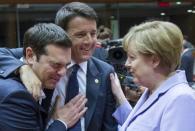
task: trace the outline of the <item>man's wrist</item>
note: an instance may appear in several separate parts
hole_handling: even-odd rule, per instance
[[[60,123],[63,123],[66,128],[67,130],[68,128],[68,127],[66,123],[62,120],[58,119],[55,120],[62,122]]]

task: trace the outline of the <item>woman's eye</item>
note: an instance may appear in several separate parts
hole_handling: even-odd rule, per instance
[[[130,56],[130,59],[134,60],[136,58],[134,56]]]

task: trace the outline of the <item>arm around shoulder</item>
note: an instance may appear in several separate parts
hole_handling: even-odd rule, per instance
[[[22,50],[21,48],[13,49],[4,48],[0,48],[0,66],[1,64],[0,69],[0,76],[4,78],[10,75],[11,74],[21,66],[24,64],[23,62],[19,60],[20,56],[22,57]]]

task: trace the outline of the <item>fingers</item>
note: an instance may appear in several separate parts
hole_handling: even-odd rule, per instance
[[[33,88],[32,87],[28,87],[27,89],[30,94],[32,94],[33,90]],[[25,87],[27,87],[27,86],[24,82]],[[33,95],[33,97],[34,97],[34,96]]]
[[[116,99],[116,102],[117,100],[119,104],[121,104],[126,101],[126,99],[121,87],[120,82],[118,78],[116,73],[111,73],[110,76],[111,82],[111,86],[112,92]]]
[[[60,105],[61,101],[61,97],[60,96],[56,96],[56,97],[53,107],[54,105],[54,109],[58,109],[56,108],[60,107],[61,103]]]
[[[32,90],[32,95],[33,93],[34,98],[39,99],[41,95],[41,90],[42,86],[41,82],[38,78],[34,77],[35,78],[31,80],[31,85],[28,86],[31,86]]]
[[[60,96],[56,96],[55,101],[51,108],[50,112],[50,116],[47,118],[51,118],[50,117],[54,119],[57,118],[56,114],[55,114],[57,110],[60,106],[61,101],[61,97]]]
[[[112,73],[111,72],[110,77],[112,88],[116,85],[115,82],[115,75],[116,74]]]
[[[110,77],[111,81],[116,82],[116,81],[119,82],[118,75],[114,72],[115,73],[110,73]]]
[[[36,85],[33,87],[31,87],[32,91],[33,92],[31,92],[33,96],[36,100],[40,100],[39,99],[41,95],[41,89],[40,85],[36,84],[38,85]]]
[[[85,106],[85,105],[87,101],[86,97],[83,95],[79,94],[72,99],[66,104],[62,107],[58,109],[61,109],[61,113],[58,113],[58,117],[55,117],[63,120],[67,123],[68,128],[69,127],[73,126],[83,115],[84,115],[88,108],[86,107]],[[57,113],[58,108],[56,111]]]
[[[114,80],[114,74],[112,73],[110,73],[110,79],[113,80]]]
[[[87,100],[85,96],[80,94],[79,94],[76,96],[69,102],[68,103],[70,106],[74,106],[72,107],[76,109],[75,112],[79,112],[83,110],[85,106],[85,105],[87,102]]]
[[[87,102],[87,100],[85,96],[80,94],[79,94],[73,98],[70,102],[67,103],[72,105],[69,105],[73,107],[71,108],[74,108],[74,113],[78,115],[76,116],[80,116],[84,114],[82,113],[85,113],[87,109],[87,107],[85,107],[85,105]]]
[[[75,114],[72,118],[72,120],[68,126],[68,127],[72,127],[81,117],[85,114],[88,108],[86,107],[82,109],[79,113],[75,113]]]
[[[88,108],[89,107],[85,107],[79,112],[78,116],[79,118],[83,116],[87,110]]]
[[[67,103],[71,104],[70,103],[74,105],[81,99],[84,99],[86,97],[84,95],[80,94],[77,95]]]
[[[116,73],[111,73],[110,76],[112,88],[114,91],[115,87],[116,89],[121,88],[120,82]]]
[[[75,107],[78,111],[79,112],[84,108],[86,103],[87,103],[87,99],[84,97],[85,98],[81,98],[76,104],[75,102]]]
[[[30,92],[37,101],[40,98],[41,94],[41,82],[34,72],[33,71],[29,65],[22,65],[24,66],[20,67],[19,71],[20,75],[20,77],[23,83],[29,92],[29,94]],[[30,78],[32,79],[29,79]]]

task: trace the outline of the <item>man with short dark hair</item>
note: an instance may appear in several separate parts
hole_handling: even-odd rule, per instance
[[[64,30],[58,26],[54,24],[48,24],[44,23],[42,24],[37,24],[26,31],[24,35],[24,55],[26,63],[30,66],[38,78],[42,83],[42,87],[48,89],[54,89],[57,83],[60,79],[66,73],[67,67],[70,63],[71,57],[71,49],[72,43],[70,39]],[[27,131],[31,130],[36,131],[43,131],[45,126],[43,120],[42,115],[45,112],[33,97],[27,90],[21,81],[19,77],[15,76],[8,76],[5,78],[0,78],[0,131]],[[75,124],[79,119],[85,112],[87,108],[84,108],[86,101],[84,96],[79,95],[74,98],[68,103],[64,106],[60,108],[56,108],[55,113],[54,121],[47,130],[52,131],[56,130],[63,131]]]
[[[78,69],[77,76],[79,87],[79,93],[86,95],[88,100],[87,105],[88,109],[85,115],[79,122],[80,128],[79,126],[79,131],[117,131],[117,124],[112,115],[115,109],[116,102],[111,91],[111,84],[109,74],[114,71],[113,67],[108,64],[93,57],[92,56],[93,52],[95,48],[95,44],[97,43],[97,36],[96,34],[97,30],[96,23],[97,17],[96,13],[92,8],[87,5],[83,3],[77,2],[73,2],[65,5],[57,12],[55,21],[57,25],[61,26],[68,34],[72,41],[71,56],[72,60],[70,66],[68,66],[68,70],[66,76],[63,77],[57,85],[57,87],[54,92],[52,99],[52,106],[54,102],[57,95],[61,95],[62,100],[61,105],[62,107],[66,100],[67,95],[69,95],[69,86],[67,86],[69,82],[71,71],[75,64],[79,65],[80,68]],[[7,70],[7,66],[5,73],[2,73],[3,75],[8,74],[12,71],[13,73],[13,68]],[[2,62],[1,59],[2,55],[0,58],[0,63]],[[6,63],[5,61],[2,63]],[[25,81],[22,82],[26,83]],[[16,63],[17,62],[11,62]]]
[[[73,45],[71,49],[72,53],[71,56],[72,60],[72,64],[69,68],[70,70],[73,64],[79,64],[81,68],[78,73],[77,76],[79,83],[79,90],[82,94],[86,94],[88,101],[87,105],[88,109],[84,117],[85,118],[81,118],[82,131],[117,131],[117,125],[115,121],[112,116],[112,114],[115,108],[115,101],[111,91],[110,79],[109,74],[115,70],[108,64],[93,57],[92,56],[93,52],[94,52],[97,41],[97,24],[96,26],[97,17],[96,13],[94,9],[83,3],[77,2],[73,2],[65,5],[56,13],[55,23],[60,26],[65,30],[66,30],[70,37]],[[68,92],[62,92],[62,87],[59,86],[56,91],[57,92],[66,96]],[[68,81],[69,77],[67,74],[63,83],[67,86]],[[55,98],[55,91],[53,96]]]

